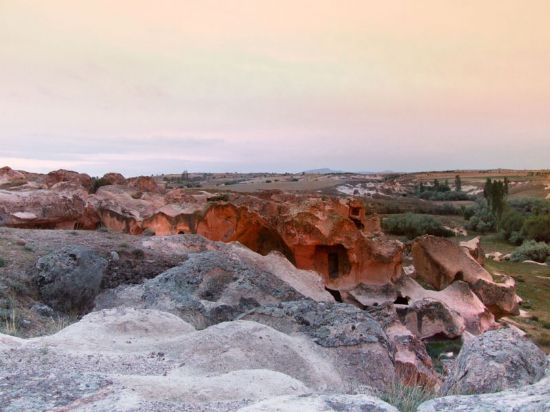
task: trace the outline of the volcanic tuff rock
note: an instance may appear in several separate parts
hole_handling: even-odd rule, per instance
[[[191,192],[177,189],[166,192],[152,177],[141,177],[124,180],[122,176],[112,173],[105,175],[99,188],[94,187],[94,183],[88,175],[62,170],[45,175],[32,175],[32,186],[26,185],[16,191],[0,191],[0,225],[29,228],[93,229],[103,226],[113,231],[136,234],[146,231],[159,235],[184,234],[197,233],[210,239],[226,242],[237,241],[263,255],[278,250],[300,269],[314,270],[322,276],[326,285],[332,289],[350,289],[361,283],[379,285],[390,283],[400,276],[403,244],[382,238],[379,218],[375,215],[366,216],[364,204],[360,200],[293,195],[275,192],[256,195]]]
[[[0,335],[0,403],[5,411],[32,410],[46,410],[56,408],[77,409],[81,407],[102,411],[169,411],[176,410],[197,411],[201,410],[224,411],[237,410],[252,403],[280,396],[312,395],[318,392],[338,394],[346,382],[354,377],[341,376],[330,358],[325,355],[322,348],[303,337],[286,335],[267,326],[249,321],[238,321],[223,323],[198,331],[174,315],[153,310],[119,309],[92,312],[78,322],[53,335],[26,340]],[[373,403],[393,411],[380,400],[360,396],[339,398],[335,395],[333,405],[359,405]],[[332,395],[326,395],[328,403]]]
[[[323,352],[332,360],[335,368],[341,376],[349,377],[347,390],[353,389],[353,385],[361,384],[381,388],[387,383],[396,379],[394,371],[394,350],[380,324],[367,313],[353,306],[340,303],[319,303],[309,300],[302,300],[258,307],[243,314],[239,319],[253,320],[294,336],[306,335],[314,342],[323,348]]]
[[[271,272],[265,270],[253,260],[243,257],[247,252],[244,248],[234,245],[219,245],[219,249],[190,254],[183,263],[139,285],[123,286],[105,292],[96,299],[96,308],[114,307],[123,305],[128,307],[154,308],[177,314],[185,320],[200,328],[227,320],[232,320],[238,315],[256,306],[300,299],[310,297],[322,300],[334,300],[315,279],[315,274],[301,270],[300,276],[287,276],[277,271]],[[315,286],[309,290],[304,284]],[[291,284],[297,285],[297,290]],[[298,289],[302,290],[304,294],[300,293]],[[284,276],[279,278],[277,274]]]
[[[462,241],[458,244],[467,251],[480,265],[483,265],[485,260],[485,254],[481,246],[481,240],[479,236],[477,236],[468,241]]]
[[[22,173],[14,170],[9,167],[2,167],[0,170],[0,187],[9,187],[18,186],[26,183],[27,181],[26,176]]]
[[[93,251],[79,246],[68,246],[62,249],[40,258],[35,266],[37,271],[35,278],[42,300],[55,309],[65,312],[82,313],[90,309],[96,296],[99,292],[102,280],[107,268],[108,262]]]
[[[491,412],[495,411],[504,412],[545,412],[549,410],[548,405],[550,405],[550,367],[546,372],[546,377],[534,384],[525,386],[515,389],[510,389],[495,393],[475,395],[449,396],[438,398],[425,402],[419,406],[418,412],[454,412],[458,411],[479,412]]]
[[[499,283],[495,282],[490,274],[472,257],[468,251],[449,240],[432,236],[423,236],[413,241],[412,250],[415,267],[418,275],[438,290],[442,290],[455,281],[464,281],[468,283],[474,292],[497,318],[509,314],[515,315],[519,314],[519,305],[520,299],[516,294],[515,281],[510,277],[505,277],[504,281]]]
[[[410,305],[396,305],[396,308],[402,322],[413,334],[421,339],[424,339],[436,336],[444,336],[451,339],[461,336],[465,329],[465,321],[459,314],[448,307],[444,302],[436,300],[432,298],[425,298],[416,301]]]
[[[413,305],[417,302],[427,299],[444,303],[450,310],[453,315],[458,314],[464,321],[465,330],[476,335],[497,327],[493,314],[486,308],[477,295],[473,293],[467,282],[457,281],[440,291],[429,290],[425,289],[413,279],[404,275],[397,283],[396,287],[400,295],[404,300],[408,300],[409,305]],[[457,320],[457,324],[463,323]]]
[[[511,328],[503,328],[498,330],[486,332],[479,336],[466,340],[458,356],[453,370],[446,380],[442,389],[442,393],[459,394],[484,393],[495,392],[512,388],[516,388],[534,383],[542,378],[548,365],[546,355],[532,342],[519,334]]]

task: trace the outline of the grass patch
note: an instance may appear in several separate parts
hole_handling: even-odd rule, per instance
[[[409,386],[397,381],[395,381],[387,387],[385,391],[380,394],[380,398],[384,401],[396,407],[400,412],[412,412],[416,411],[419,405],[424,402],[434,398],[438,395],[434,390],[419,385]]]
[[[550,329],[543,325],[550,325],[550,279],[550,266],[542,266],[534,264],[515,262],[496,262],[491,260],[487,260],[485,265],[488,270],[493,273],[497,272],[506,274],[517,279],[518,277],[523,280],[516,282],[517,293],[523,300],[521,308],[529,311],[531,318],[516,317],[512,318],[517,322],[521,324],[524,329],[541,348],[548,353],[550,353]],[[539,321],[533,321],[533,317]]]
[[[11,309],[9,313],[0,324],[0,332],[7,335],[16,336],[20,336],[19,324],[17,314],[15,309]]]

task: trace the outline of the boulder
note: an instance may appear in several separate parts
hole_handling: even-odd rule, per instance
[[[99,217],[87,200],[88,193],[81,188],[77,190],[73,188],[67,191],[41,190],[0,191],[0,226],[5,226],[25,228],[62,229],[95,229],[99,222]]]
[[[145,176],[139,176],[139,177],[127,179],[127,184],[128,182],[129,187],[136,189],[142,192],[148,192],[157,193],[161,192],[161,188],[153,177]]]
[[[27,183],[27,178],[23,173],[16,171],[7,166],[0,168],[0,187],[10,187],[19,186]]]
[[[93,184],[92,178],[89,175],[67,170],[61,169],[59,170],[53,171],[47,174],[44,179],[45,184],[50,188],[55,185],[62,182],[72,183],[78,187],[83,187],[87,192],[92,188]]]
[[[456,327],[460,329],[461,321],[456,319],[456,315],[463,319],[464,329],[470,333],[477,335],[486,331],[497,327],[493,314],[486,308],[477,295],[473,293],[469,285],[465,282],[461,281],[457,281],[440,291],[429,290],[425,289],[413,279],[405,276],[404,276],[395,284],[402,301],[407,301],[409,306],[421,301],[425,300],[441,302],[449,311],[450,318],[454,319],[448,325],[452,331]],[[413,322],[410,326],[414,332],[418,329]]]
[[[126,184],[126,180],[124,176],[122,174],[118,173],[110,172],[111,173],[106,173],[101,179],[104,184],[109,185],[124,185]]]
[[[550,371],[547,371],[546,377],[534,384],[525,386],[515,389],[504,390],[500,392],[475,395],[451,396],[440,397],[423,403],[418,407],[418,412],[451,412],[460,411],[483,412],[493,411],[508,412],[538,412],[547,411],[550,404]]]
[[[381,388],[394,379],[393,348],[380,324],[369,314],[353,306],[340,303],[319,303],[309,300],[302,300],[258,307],[242,315],[239,319],[250,320],[267,325],[275,329],[292,336],[306,336],[325,350],[326,355],[331,359],[336,371],[342,376],[346,376],[354,384],[346,389],[351,391],[355,385],[366,385]]]
[[[157,309],[176,314],[186,321],[199,328],[234,319],[238,315],[260,305],[302,299],[306,297],[274,274],[260,268],[251,262],[240,258],[239,254],[233,252],[230,246],[222,245],[219,250],[212,250],[191,254],[181,265],[168,270],[154,278],[145,281],[140,285],[123,286],[103,292],[96,300],[96,309],[102,309],[120,306]],[[327,292],[323,298],[331,299]]]
[[[293,412],[311,411],[312,412],[339,412],[343,411],[354,412],[399,412],[396,408],[374,396],[373,395],[329,395],[285,396],[273,398],[239,409],[238,412],[278,412],[282,411]]]
[[[81,246],[68,246],[39,258],[36,264],[36,273],[34,278],[39,290],[41,299],[47,304],[58,311],[83,313],[93,306],[94,299],[100,290],[101,282],[108,266],[108,262],[94,251]]]
[[[493,277],[473,258],[464,249],[447,239],[427,235],[417,238],[412,245],[412,253],[415,267],[418,275],[436,289],[441,290],[445,288],[456,280],[462,280],[470,284],[474,283],[481,279],[491,282]]]
[[[479,236],[478,236],[468,241],[462,241],[458,244],[463,248],[481,265],[483,265],[485,260],[485,254],[481,246],[481,240]]]
[[[492,276],[475,260],[467,249],[459,246],[449,240],[428,235],[416,239],[411,247],[415,266],[419,276],[436,289],[441,291],[455,281],[464,281],[468,283],[474,292],[497,318],[507,315],[518,315],[520,298],[516,295],[515,282],[510,278],[505,278],[504,282],[498,283],[494,281]]]
[[[431,387],[435,387],[440,385],[440,380],[438,375],[434,370],[431,358],[427,352],[425,346],[422,341],[403,325],[400,321],[394,305],[388,303],[386,304],[367,308],[368,313],[374,317],[381,325],[394,349],[394,362],[396,373],[396,379],[407,385],[419,385]]]
[[[157,410],[222,411],[235,410],[250,403],[280,396],[294,396],[327,392],[339,394],[351,377],[340,376],[322,348],[303,337],[287,335],[264,325],[248,321],[226,322],[198,331],[174,315],[157,311],[118,308],[111,310],[95,312],[85,316],[80,321],[53,335],[31,339],[12,338],[0,334],[0,357],[2,364],[0,372],[0,399],[5,410],[71,410],[83,407],[100,411],[121,410]]]
[[[472,290],[480,299],[489,310],[498,318],[509,315],[519,315],[519,304],[521,303],[521,299],[516,293],[516,285],[515,281],[512,277],[504,275],[500,275],[500,282],[498,283],[486,281],[485,279],[481,279],[470,285]]]
[[[424,298],[413,302],[411,305],[396,305],[397,312],[403,324],[416,336],[421,339],[424,339],[437,336],[444,336],[451,339],[461,336],[465,329],[465,322],[462,317],[443,302],[432,298]]]
[[[382,285],[370,285],[361,283],[356,287],[346,292],[341,292],[343,296],[349,295],[353,300],[363,306],[375,306],[395,302],[398,297],[398,293],[394,284],[390,283]]]
[[[517,388],[537,382],[544,376],[547,365],[546,354],[533,343],[510,328],[503,328],[498,330],[489,331],[479,336],[466,340],[457,358],[454,369],[446,379],[442,388],[442,394],[464,394],[496,392],[513,388]]]

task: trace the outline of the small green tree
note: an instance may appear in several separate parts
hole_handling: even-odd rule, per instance
[[[455,191],[460,192],[462,191],[462,184],[461,179],[459,175],[456,175],[455,178]]]
[[[488,206],[493,216],[495,217],[496,227],[497,231],[499,228],[501,219],[506,206],[506,187],[504,181],[492,181],[488,178],[484,187],[484,196],[487,201]]]

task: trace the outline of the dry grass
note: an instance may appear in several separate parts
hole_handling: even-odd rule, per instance
[[[412,412],[416,411],[419,405],[424,402],[437,397],[436,393],[433,389],[420,385],[405,385],[401,380],[397,379],[386,387],[386,390],[380,394],[380,398],[386,402],[396,407],[400,412]]]
[[[20,336],[20,331],[18,327],[18,323],[16,310],[12,309],[9,316],[3,322],[0,327],[0,333],[1,333],[13,336]]]

